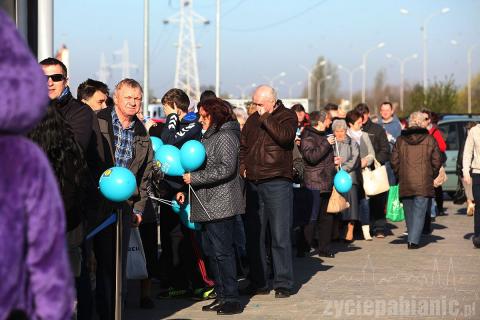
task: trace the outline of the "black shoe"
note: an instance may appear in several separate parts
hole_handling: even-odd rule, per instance
[[[335,254],[333,252],[329,251],[319,251],[318,253],[319,257],[334,258],[335,256]]]
[[[238,314],[243,312],[243,308],[240,304],[239,302],[225,302],[218,308],[217,313],[219,315],[231,315]]]
[[[419,249],[420,247],[418,244],[412,243],[409,242],[408,245],[408,249]]]
[[[291,291],[289,289],[283,288],[279,288],[275,289],[275,298],[287,298],[291,296]]]
[[[219,308],[225,303],[217,299],[216,299],[211,303],[202,307],[202,311],[215,311],[219,310]]]
[[[259,288],[255,286],[250,285],[244,288],[245,289],[240,290],[240,294],[243,295],[248,295],[252,296],[257,295],[268,295],[270,294],[270,290],[267,287]]]
[[[433,230],[431,229],[429,230],[422,230],[422,234],[424,235],[428,235],[432,234]]]

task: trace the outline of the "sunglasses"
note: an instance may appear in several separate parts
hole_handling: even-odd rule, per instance
[[[65,78],[63,74],[54,74],[50,75],[46,75],[47,78],[47,82],[49,78],[51,78],[53,82],[58,82],[64,80]]]

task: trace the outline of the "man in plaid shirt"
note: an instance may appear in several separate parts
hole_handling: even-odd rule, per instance
[[[124,79],[117,84],[114,95],[114,107],[109,107],[100,111],[97,115],[103,146],[99,151],[105,169],[115,166],[128,168],[136,177],[137,189],[130,199],[122,204],[124,224],[123,235],[123,263],[125,267],[130,232],[130,228],[138,226],[142,220],[142,216],[148,196],[147,191],[148,177],[152,168],[153,151],[148,133],[140,120],[136,116],[141,106],[143,92],[139,83],[132,79]],[[96,303],[99,319],[113,319],[114,315],[115,265],[115,236],[114,227],[112,224],[95,237],[95,250],[97,261],[97,299]],[[105,203],[103,212],[107,217],[114,209],[109,203]]]

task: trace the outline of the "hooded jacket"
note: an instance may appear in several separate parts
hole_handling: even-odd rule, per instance
[[[0,319],[5,319],[15,310],[28,319],[67,319],[71,318],[74,294],[73,282],[66,249],[65,230],[65,216],[62,201],[55,177],[43,152],[32,142],[22,136],[39,122],[45,113],[48,102],[47,89],[44,74],[8,16],[0,9],[0,89],[3,94],[0,106],[0,213],[2,220],[0,227]]]
[[[401,135],[397,140],[392,152],[391,163],[392,167],[399,182],[399,191],[400,197],[420,196],[427,197],[435,197],[433,181],[437,177],[442,164],[440,151],[437,143],[434,137],[429,134],[428,130],[418,127],[414,127],[407,130],[402,131]]]
[[[292,180],[293,174],[293,157],[292,153],[297,123],[297,117],[294,111],[286,108],[280,100],[277,100],[275,108],[272,113],[264,113],[261,117],[257,111],[251,115],[247,120],[241,134],[240,161],[240,171],[242,175],[246,170],[246,178],[251,181],[256,182],[266,181],[276,178],[283,178]]]
[[[204,222],[227,218],[236,215],[244,213],[245,204],[241,187],[239,172],[239,147],[240,127],[238,121],[231,121],[223,124],[219,131],[215,132],[215,126],[211,126],[205,133],[202,140],[206,150],[206,165],[201,169],[191,173],[191,184],[196,190],[197,197],[191,194],[191,220],[197,222]]]
[[[329,143],[325,135],[325,132],[321,132],[312,127],[308,126],[304,129],[302,137],[300,149],[302,154],[305,165],[304,172],[304,181],[307,188],[327,193],[332,191],[333,181],[335,173],[335,168],[333,156],[333,148]]]

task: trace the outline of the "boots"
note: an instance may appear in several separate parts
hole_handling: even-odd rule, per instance
[[[353,222],[349,222],[347,226],[347,232],[345,238],[346,241],[353,241],[353,236],[354,224]]]
[[[364,238],[364,240],[371,241],[372,239],[371,235],[370,234],[370,226],[368,225],[362,225],[362,229]]]

